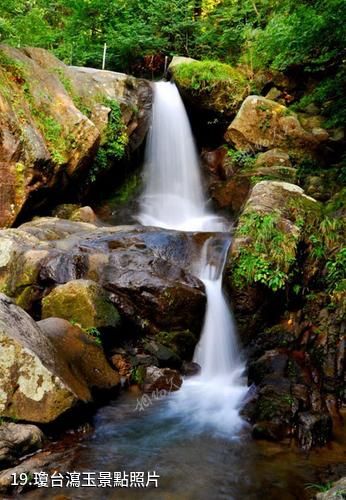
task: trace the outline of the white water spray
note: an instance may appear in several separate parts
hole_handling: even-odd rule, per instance
[[[148,136],[145,157],[145,190],[141,199],[141,209],[138,219],[142,224],[172,229],[191,231],[215,231],[224,229],[224,221],[206,211],[202,187],[199,160],[187,114],[176,85],[166,82],[159,82],[154,84],[154,100],[151,126]]]
[[[240,378],[244,368],[239,355],[234,324],[230,309],[222,290],[222,275],[229,245],[229,234],[220,235],[220,231],[227,231],[227,226],[224,220],[208,212],[203,194],[199,161],[188,118],[176,85],[166,82],[155,83],[155,90],[152,123],[147,142],[145,169],[145,189],[141,201],[141,211],[138,218],[142,224],[187,231],[204,231],[217,233],[204,244],[200,261],[195,264],[195,272],[205,285],[207,300],[207,308],[201,338],[196,348],[194,359],[201,367],[201,374],[186,380],[181,390],[171,395],[170,411],[191,423],[195,431],[214,431],[231,436],[243,424],[239,414],[239,406],[247,390]]]

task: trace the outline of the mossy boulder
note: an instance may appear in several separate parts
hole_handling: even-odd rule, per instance
[[[306,131],[301,124],[296,114],[286,107],[276,102],[260,96],[252,95],[246,98],[238,112],[235,118],[229,126],[225,135],[226,141],[235,146],[238,150],[257,151],[269,150],[275,148],[279,148],[298,157],[316,157],[320,147],[328,138],[323,136],[317,130],[316,133]]]
[[[93,398],[93,390],[98,389],[107,390],[118,387],[120,377],[108,364],[101,349],[78,328],[63,320],[56,319],[48,325],[44,323],[39,326],[20,308],[4,295],[0,293],[0,416],[38,423],[50,423],[82,402],[91,402]]]
[[[187,62],[183,60],[174,64],[171,68],[173,78],[185,100],[193,106],[201,110],[208,111],[224,116],[234,116],[242,102],[249,92],[249,83],[245,75],[240,69],[215,61],[192,61]]]
[[[320,204],[312,198],[306,196],[301,188],[293,184],[276,181],[261,181],[253,187],[239,219],[232,243],[226,269],[227,280],[231,290],[236,316],[239,312],[240,331],[247,336],[264,316],[266,308],[276,304],[274,309],[276,313],[280,313],[280,306],[276,301],[283,302],[280,294],[290,282],[298,263],[300,245],[304,240],[307,229],[312,227],[318,221],[321,214]]]
[[[155,339],[164,345],[168,347],[180,357],[181,359],[189,361],[192,359],[195,347],[198,341],[198,337],[189,330],[183,330],[185,331],[160,332],[156,335]]]
[[[248,200],[240,217],[232,244],[230,258],[232,262],[233,270],[231,277],[234,283],[251,285],[261,283],[274,291],[284,287],[287,281],[289,272],[296,259],[298,243],[303,237],[305,223],[309,218],[312,222],[320,216],[320,207],[316,200],[305,195],[301,187],[286,182],[272,181],[261,181],[253,187]]]
[[[0,138],[0,175],[3,180],[0,187],[0,227],[9,227],[22,215],[44,205],[50,205],[54,196],[63,199],[64,193],[78,186],[81,180],[90,177],[90,167],[94,181],[103,168],[95,168],[95,157],[101,142],[110,141],[112,146],[119,146],[118,156],[110,154],[110,159],[115,161],[138,148],[143,141],[148,127],[152,95],[150,83],[119,73],[68,67],[47,51],[39,48],[28,48],[18,49],[1,45],[0,50],[0,127],[2,131]],[[102,121],[94,108],[98,109],[104,100],[108,102],[107,112]],[[107,133],[115,131],[113,119],[116,113],[117,131],[109,138]]]
[[[90,328],[115,327],[119,324],[119,315],[115,307],[109,300],[105,292],[101,286],[91,280],[86,280],[80,279],[71,281],[65,284],[57,286],[42,300],[42,318],[54,317],[58,317],[75,322],[86,329]]]

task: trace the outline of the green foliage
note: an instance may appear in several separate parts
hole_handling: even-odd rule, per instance
[[[310,243],[311,247],[310,251],[313,259],[320,262],[321,269],[324,269],[323,276],[323,284],[330,293],[345,290],[346,282],[346,248],[344,247],[345,221],[341,218],[335,218],[325,215],[320,222],[316,231],[308,235],[307,239]]]
[[[174,79],[181,88],[185,88],[197,97],[202,99],[206,97],[207,101],[212,108],[217,110],[222,113],[227,112],[235,113],[239,107],[245,96],[249,87],[247,79],[243,72],[226,64],[210,60],[187,63],[182,63],[173,68],[173,73]]]
[[[55,68],[54,67],[53,71],[58,77],[60,81],[64,87],[66,91],[69,95],[72,95],[74,93],[72,83],[70,79],[65,73],[64,69],[59,67]]]
[[[220,84],[229,86],[231,91],[236,90],[245,83],[246,79],[239,71],[226,64],[215,61],[198,61],[190,63],[183,63],[178,65],[174,70],[174,77],[183,86],[191,88],[198,91],[202,90],[211,91]]]
[[[141,185],[141,180],[142,178],[140,173],[136,172],[130,175],[116,192],[112,198],[112,202],[116,205],[124,205],[128,203],[130,199],[132,199],[138,192],[139,188]]]
[[[126,146],[128,142],[126,127],[122,119],[122,115],[119,103],[117,101],[110,99],[104,100],[104,104],[110,108],[110,112],[107,127],[103,135],[100,147],[98,151],[93,165],[89,173],[89,178],[90,182],[95,182],[98,174],[110,168],[111,164],[116,160],[120,160],[124,157],[126,150]]]
[[[325,492],[332,488],[333,484],[332,482],[328,482],[324,484],[307,483],[305,487],[305,489],[314,489],[318,492]]]
[[[90,108],[82,97],[77,94],[73,86],[70,78],[66,74],[63,68],[58,67],[53,69],[53,71],[58,77],[60,81],[64,87],[66,91],[73,100],[75,106],[85,115],[90,118],[91,114]]]
[[[303,109],[308,105],[312,103],[316,104],[321,110],[326,119],[325,126],[330,127],[343,127],[346,121],[346,99],[344,90],[346,87],[346,69],[343,65],[335,75],[327,78],[317,85],[313,91],[302,98],[299,103],[299,107]]]
[[[86,328],[85,331],[88,335],[92,337],[94,341],[97,345],[102,346],[102,335],[100,331],[95,327],[88,327],[90,328]]]
[[[139,366],[134,367],[131,372],[131,381],[136,384],[141,385],[144,383],[146,372],[146,370],[144,366],[139,365]]]
[[[31,106],[31,110],[32,114],[48,145],[49,150],[52,158],[54,162],[60,165],[65,163],[65,156],[67,145],[62,133],[62,125],[59,123],[52,117],[40,110]]]
[[[239,167],[250,170],[253,167],[256,160],[256,156],[250,152],[246,151],[239,151],[231,149],[228,149],[227,154]]]
[[[11,78],[15,79],[16,83],[24,83],[26,76],[25,65],[21,62],[10,57],[4,52],[0,49],[0,69],[4,69],[6,72],[10,73]]]
[[[93,340],[96,345],[101,346],[102,346],[102,333],[95,327],[91,327],[85,328],[77,321],[73,319],[69,322],[74,326],[75,326],[79,328]]]
[[[276,291],[283,288],[287,282],[289,269],[295,259],[295,253],[296,237],[292,234],[286,233],[279,228],[279,215],[276,213],[264,215],[252,212],[243,216],[237,231],[237,237],[249,237],[249,243],[242,248],[233,265],[233,270],[232,279],[237,286],[241,286],[245,284],[262,283],[274,291]]]
[[[331,259],[327,261],[326,266],[326,282],[328,286],[328,291],[333,292],[346,291],[346,248],[342,248],[333,255],[332,255]]]

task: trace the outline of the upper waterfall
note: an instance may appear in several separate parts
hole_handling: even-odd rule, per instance
[[[145,157],[145,189],[142,195],[140,213],[137,218],[142,224],[180,230],[195,231],[220,231],[224,229],[224,223],[221,218],[209,213],[206,208],[206,201],[203,195],[199,159],[189,121],[182,99],[175,84],[168,82],[156,82],[155,86],[152,121],[148,136]]]

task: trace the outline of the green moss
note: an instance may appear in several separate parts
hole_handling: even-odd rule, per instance
[[[42,318],[53,317],[59,317],[69,321],[73,320],[79,324],[85,329],[108,327],[116,327],[119,322],[119,314],[99,285],[83,280],[76,280],[57,287],[42,300]]]
[[[202,96],[205,98],[205,103],[215,110],[224,113],[235,112],[246,95],[249,91],[249,83],[245,75],[238,69],[217,61],[206,60],[180,64],[173,68],[174,79],[180,88],[188,90],[197,97]]]
[[[169,348],[182,359],[189,360],[191,359],[193,355],[194,349],[197,343],[197,339],[193,333],[189,330],[182,330],[184,331],[163,332],[159,332],[154,338],[163,345]]]
[[[91,110],[90,107],[82,97],[78,95],[74,87],[70,78],[66,74],[63,68],[58,67],[53,69],[53,72],[58,76],[59,80],[64,87],[66,91],[72,99],[76,107],[86,116],[90,118],[91,114]]]
[[[122,114],[119,103],[115,100],[111,99],[103,99],[103,103],[110,108],[110,112],[107,126],[101,139],[101,144],[98,151],[93,165],[89,172],[89,181],[94,182],[96,181],[98,174],[109,169],[115,160],[120,160],[124,157],[128,140],[127,130],[122,118]]]
[[[17,83],[24,83],[27,77],[27,74],[25,64],[22,62],[12,58],[0,49],[0,68],[1,68],[10,74],[10,78]]]
[[[226,64],[215,61],[207,61],[198,61],[190,63],[184,63],[177,65],[174,69],[174,78],[184,86],[189,87],[194,90],[201,90],[201,89],[210,91],[221,82],[224,84],[233,85],[237,88],[239,84],[244,84],[246,81],[245,77],[237,70]]]
[[[31,114],[38,128],[41,132],[47,144],[48,149],[54,162],[60,165],[66,162],[66,151],[69,149],[70,145],[69,141],[64,136],[63,126],[49,114],[49,109],[45,110],[37,106],[31,91],[31,86],[35,82],[25,82],[22,88],[22,96],[28,104]],[[22,106],[20,100],[18,103],[14,103],[17,110],[20,110]]]
[[[298,236],[293,233],[284,232],[280,227],[280,215],[276,212],[264,215],[252,212],[243,215],[236,232],[236,237],[246,237],[249,239],[248,244],[243,246],[234,261],[232,267],[232,280],[234,285],[238,287],[248,284],[261,283],[276,291],[284,287],[288,278],[288,272],[295,259],[296,246]]]
[[[116,206],[121,205],[126,205],[129,201],[135,197],[139,190],[142,184],[142,177],[139,172],[135,172],[127,178],[121,186],[116,192],[114,196],[112,197],[111,204]]]

